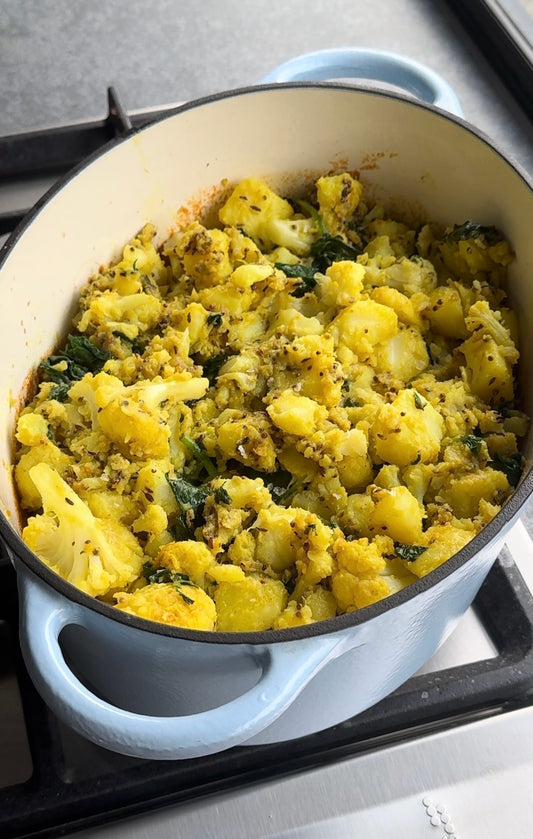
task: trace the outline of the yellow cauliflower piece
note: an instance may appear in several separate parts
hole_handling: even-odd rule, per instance
[[[203,589],[184,584],[177,587],[172,583],[154,583],[138,589],[132,593],[120,592],[115,594],[116,608],[127,613],[149,620],[194,630],[211,631],[216,628],[216,609],[213,601]]]
[[[125,456],[144,460],[152,458],[158,459],[168,456],[170,449],[170,428],[167,421],[169,417],[168,404],[201,398],[206,392],[209,386],[208,380],[184,373],[171,379],[141,382],[125,387],[119,379],[109,376],[99,380],[99,385],[95,391],[95,401],[98,408],[98,423],[108,438],[113,441]]]
[[[223,224],[241,229],[257,243],[262,250],[270,250],[275,246],[282,246],[299,255],[307,254],[312,243],[319,233],[314,220],[296,217],[290,203],[278,195],[263,182],[255,178],[248,178],[238,184],[219,212],[219,217]]]
[[[325,307],[344,307],[350,305],[360,298],[363,287],[363,281],[365,270],[363,266],[353,261],[345,260],[335,262],[326,269],[325,275],[318,275],[317,289],[320,299]]]
[[[216,429],[216,447],[225,459],[235,459],[244,464],[270,473],[275,470],[276,462],[276,449],[271,434],[271,426],[264,414],[260,412],[251,412],[245,415],[237,411],[228,410],[221,414],[221,422]]]
[[[82,495],[81,490],[77,490],[96,518],[112,518],[129,526],[139,515],[139,509],[134,499],[131,495],[122,494],[110,489],[103,489],[86,492]]]
[[[444,430],[444,422],[441,416],[430,403],[413,389],[402,389],[391,403],[382,404],[369,431],[372,446],[378,458],[383,462],[404,466],[418,462],[431,462],[437,459]]]
[[[387,580],[383,575],[386,568],[386,563],[376,544],[365,538],[348,541],[342,537],[335,541],[333,549],[338,568],[333,574],[331,588],[338,605],[338,609],[340,613],[350,612],[375,602],[391,593]]]
[[[160,297],[160,289],[165,289],[170,281],[169,270],[166,264],[162,260],[154,244],[155,227],[149,223],[124,247],[121,259],[93,278],[89,287],[95,287],[100,290],[108,288],[124,296],[142,291],[148,292]]]
[[[136,539],[124,525],[113,519],[97,519],[86,505],[52,467],[45,463],[39,463],[30,470],[30,476],[42,498],[43,514],[31,517],[21,536],[29,548],[44,562],[62,577],[83,591],[94,596],[105,595],[110,589],[126,586],[139,576],[142,567],[143,553]]]
[[[169,314],[172,324],[179,330],[187,333],[189,342],[189,352],[193,354],[198,353],[204,353],[208,354],[211,350],[210,334],[210,330],[208,326],[208,319],[210,312],[200,303],[196,302],[192,302],[185,306],[178,308],[174,306],[169,306]]]
[[[274,398],[267,408],[267,412],[273,423],[285,433],[306,437],[313,433],[327,416],[327,409],[306,396],[300,395],[287,388],[278,397]]]
[[[214,596],[217,612],[217,627],[218,631],[235,632],[260,631],[270,629],[286,607],[288,598],[287,592],[282,582],[262,575],[250,575],[238,582],[220,582],[215,589]]]
[[[121,332],[131,340],[155,326],[161,318],[163,313],[163,305],[160,299],[151,294],[140,292],[128,295],[120,295],[117,291],[106,290],[88,298],[88,306],[77,323],[77,327],[80,332],[93,331],[103,327],[110,332],[114,330]]]
[[[183,263],[185,272],[191,277],[197,289],[213,286],[223,281],[231,274],[232,266],[229,254],[230,240],[226,233],[215,228],[208,230],[196,220],[180,235],[177,252]]]
[[[319,208],[319,213],[326,229],[331,235],[337,235],[343,232],[347,223],[352,217],[360,202],[363,190],[362,184],[347,173],[321,177],[316,181],[317,197]]]
[[[505,325],[499,312],[492,311],[486,301],[479,301],[471,306],[465,321],[468,329],[473,334],[460,346],[466,360],[466,374],[472,392],[489,404],[501,404],[514,400],[514,386],[512,368],[519,356],[509,330]]]
[[[14,476],[22,508],[28,511],[40,509],[41,505],[41,495],[31,477],[31,470],[36,464],[45,463],[63,477],[67,475],[74,462],[72,457],[64,452],[50,440],[46,438],[43,442],[34,445],[20,456],[14,470]]]
[[[45,417],[41,414],[30,411],[21,414],[18,419],[15,437],[22,445],[33,446],[46,443],[49,439],[48,433],[49,429],[49,425]]]

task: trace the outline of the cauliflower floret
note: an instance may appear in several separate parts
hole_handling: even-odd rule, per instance
[[[353,611],[375,602],[390,594],[390,588],[384,573],[386,569],[386,563],[376,543],[364,538],[348,541],[343,536],[335,541],[333,548],[335,558],[338,566],[332,576],[332,592],[338,604],[338,611],[342,613]]]
[[[94,396],[98,410],[98,423],[108,438],[113,441],[125,456],[142,460],[164,458],[170,454],[170,435],[168,403],[178,403],[203,397],[209,386],[209,380],[195,377],[185,372],[170,379],[144,381],[125,387],[119,379],[105,374],[104,378],[100,378]]]
[[[89,287],[89,293],[94,287],[100,290],[109,289],[117,292],[121,295],[128,295],[143,291],[147,292],[156,296],[160,296],[160,290],[165,289],[170,281],[169,270],[162,260],[154,244],[155,228],[152,224],[146,224],[138,234],[124,247],[121,260],[93,278]]]
[[[43,514],[30,518],[22,534],[25,543],[44,562],[62,577],[83,591],[94,596],[104,595],[111,589],[127,586],[140,575],[143,559],[143,553],[136,539],[124,525],[112,519],[97,519],[86,505],[52,467],[45,463],[39,463],[30,470],[30,477],[42,497]]]
[[[384,257],[379,250],[377,256],[371,256],[368,260],[363,262],[365,266],[365,286],[388,286],[396,289],[410,297],[415,294],[421,292],[428,294],[436,287],[438,279],[435,269],[431,262],[418,256],[396,258],[390,246],[388,237],[384,236],[376,238],[367,248],[368,254],[373,254],[372,244],[376,245],[379,240],[386,240],[389,245],[390,254]]]
[[[226,225],[243,229],[264,250],[270,250],[275,246],[284,246],[298,255],[306,255],[319,232],[314,219],[297,217],[290,203],[275,193],[263,182],[253,177],[241,182],[236,186],[231,195],[219,212],[219,218]]]
[[[160,299],[151,294],[142,292],[126,295],[120,295],[117,291],[106,290],[101,293],[95,293],[87,299],[88,306],[77,323],[77,327],[80,332],[90,332],[97,331],[101,328],[108,332],[119,331],[129,340],[135,339],[138,335],[154,327],[161,318],[163,311],[163,305]]]
[[[197,288],[205,288],[218,284],[224,280],[231,274],[232,266],[229,255],[230,239],[224,231],[216,229],[207,229],[196,220],[180,235],[177,252],[183,263],[185,271],[192,279]]]
[[[214,631],[216,624],[216,609],[213,600],[200,588],[191,586],[184,583],[177,586],[171,583],[153,583],[143,587],[131,593],[121,592],[115,594],[116,608],[127,613],[149,620],[185,628],[206,631]]]
[[[156,559],[156,565],[188,576],[197,586],[206,587],[206,576],[218,583],[223,581],[234,582],[244,579],[244,573],[242,569],[233,565],[217,563],[214,555],[204,543],[191,540],[186,540],[178,542],[172,542],[162,547]]]
[[[363,281],[365,270],[363,266],[355,262],[347,260],[339,260],[326,269],[325,275],[318,275],[317,284],[317,289],[321,300],[326,307],[345,307],[359,299],[363,288]]]
[[[15,479],[22,507],[26,510],[38,510],[41,506],[41,496],[31,477],[31,470],[37,464],[43,463],[47,464],[62,476],[66,475],[74,462],[73,458],[64,452],[48,438],[42,442],[34,445],[22,454],[19,459],[14,471]]]
[[[473,334],[460,346],[466,360],[466,376],[472,392],[489,404],[511,402],[514,396],[514,387],[512,369],[519,356],[509,330],[502,321],[501,313],[492,311],[486,301],[478,301],[471,306],[465,319],[466,327]]]
[[[21,444],[28,446],[33,446],[46,443],[48,439],[49,424],[43,415],[35,412],[27,412],[20,415],[17,423],[16,438]]]
[[[321,177],[316,181],[317,196],[320,216],[327,231],[332,235],[338,235],[344,232],[347,223],[352,217],[360,202],[363,190],[362,184],[347,173]]]

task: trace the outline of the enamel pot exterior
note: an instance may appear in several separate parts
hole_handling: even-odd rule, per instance
[[[0,472],[1,532],[18,573],[21,604],[21,640],[29,673],[52,710],[83,735],[105,747],[136,756],[170,759],[210,754],[238,744],[272,742],[300,736],[340,723],[382,699],[418,670],[436,650],[471,603],[497,555],[507,532],[532,492],[531,441],[526,442],[526,475],[509,503],[466,548],[426,578],[382,602],[334,620],[282,632],[227,634],[193,632],[141,621],[80,593],[43,566],[22,543],[11,477],[12,443],[17,398],[24,390],[28,374],[66,332],[78,292],[93,271],[119,255],[122,245],[147,221],[154,221],[162,242],[176,226],[224,196],[228,186],[249,175],[265,178],[274,188],[291,195],[326,171],[357,170],[371,198],[391,199],[391,209],[404,208],[411,220],[426,218],[450,224],[470,219],[502,228],[518,256],[510,271],[511,299],[522,321],[521,372],[526,412],[533,414],[531,382],[533,369],[532,312],[533,238],[530,233],[533,195],[526,178],[469,125],[436,109],[404,97],[353,87],[307,84],[253,87],[186,105],[173,115],[109,147],[70,176],[30,215],[4,248],[0,268],[4,321],[0,336],[0,352],[4,362],[0,380],[1,460]]]

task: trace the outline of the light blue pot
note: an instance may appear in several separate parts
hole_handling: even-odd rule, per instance
[[[148,219],[154,219],[163,239],[174,222],[174,210],[193,196],[210,196],[214,183],[269,172],[276,183],[291,187],[292,180],[339,165],[356,170],[372,150],[380,153],[374,166],[360,169],[378,196],[390,194],[427,209],[429,217],[450,223],[468,218],[499,225],[511,238],[518,256],[512,277],[514,300],[524,319],[523,335],[531,333],[533,246],[529,223],[533,213],[532,188],[523,174],[472,127],[441,109],[461,113],[456,97],[441,78],[413,61],[375,51],[346,49],[303,56],[276,70],[261,86],[214,96],[179,108],[175,114],[102,151],[64,181],[32,212],[4,248],[0,264],[0,289],[8,319],[0,333],[0,356],[11,361],[1,376],[6,398],[0,402],[0,426],[6,430],[0,451],[5,468],[0,470],[1,530],[18,574],[21,611],[21,640],[28,671],[48,705],[66,723],[97,744],[128,755],[161,759],[189,758],[214,753],[238,744],[275,742],[305,735],[341,722],[381,700],[419,669],[448,635],[475,596],[533,487],[531,471],[495,520],[461,552],[424,579],[380,603],[330,621],[280,632],[226,634],[193,632],[139,620],[82,594],[47,569],[21,542],[9,465],[15,409],[7,394],[20,394],[28,372],[64,329],[65,312],[94,265],[112,259],[117,247]],[[355,75],[391,82],[426,101],[356,85],[285,83],[288,79],[347,78]],[[523,365],[525,383],[533,372],[532,347],[525,341]],[[42,252],[54,255],[49,270],[43,268]]]

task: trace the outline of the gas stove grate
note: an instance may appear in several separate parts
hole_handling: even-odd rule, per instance
[[[533,598],[506,550],[491,570],[476,599],[474,609],[496,649],[495,656],[439,671],[418,675],[367,712],[317,734],[282,744],[235,748],[210,757],[177,761],[145,761],[116,755],[87,742],[58,721],[41,700],[26,674],[17,640],[16,573],[8,563],[0,567],[0,627],[8,628],[0,637],[11,639],[10,650],[4,650],[4,668],[10,660],[18,681],[26,737],[33,767],[27,779],[7,785],[1,790],[0,833],[4,838],[51,837],[203,796],[311,768],[433,731],[460,725],[487,714],[501,713],[526,703],[533,686]]]

